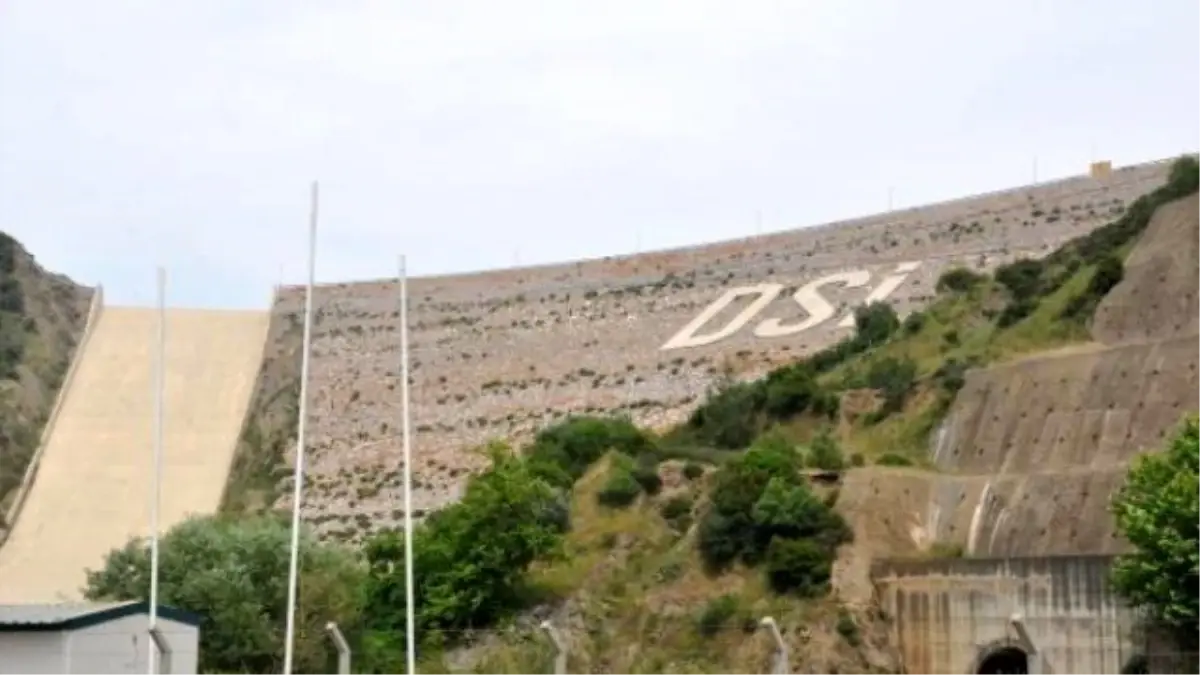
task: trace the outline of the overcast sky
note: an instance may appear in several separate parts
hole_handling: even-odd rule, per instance
[[[890,187],[899,207],[1028,183],[1036,156],[1040,178],[1082,173],[1094,157],[1129,163],[1200,149],[1200,11],[1195,0],[1157,0],[1142,7],[1127,0],[966,2],[959,0],[400,1],[306,0],[0,0],[0,227],[25,242],[44,264],[87,284],[103,283],[110,303],[151,303],[155,264],[167,266],[173,306],[263,307],[278,279],[303,283],[309,183],[322,184],[318,278],[324,282],[394,275],[396,253],[407,252],[412,273],[424,274],[597,256],[742,236],[886,210]]]

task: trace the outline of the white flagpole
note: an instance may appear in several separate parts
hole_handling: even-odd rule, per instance
[[[289,579],[285,636],[284,675],[292,675],[298,579],[298,568],[301,504],[303,491],[309,373],[313,308],[318,210],[318,183],[312,183],[309,237],[308,278],[306,293],[302,346],[301,379],[300,385],[296,455],[294,469]]]
[[[410,369],[409,359],[407,277],[405,256],[401,255],[399,259],[399,268],[401,340],[402,377],[401,392],[402,404],[403,486],[405,545],[406,615],[406,644],[407,670],[410,675],[416,675],[415,644],[415,621],[412,501],[412,476],[411,472],[412,460],[410,422],[410,393],[409,389]]]
[[[165,294],[166,276],[165,269],[160,266],[156,271],[157,328],[153,382],[154,393],[153,449],[150,514],[150,576],[148,632],[152,635],[157,626],[159,579],[159,515],[161,496],[165,378]],[[154,640],[148,640],[148,671],[151,675],[157,672],[158,650]]]

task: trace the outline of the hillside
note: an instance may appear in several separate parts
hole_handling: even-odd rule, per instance
[[[43,427],[55,403],[56,397],[86,323],[93,290],[76,284],[66,277],[48,272],[16,241],[0,232],[0,540],[5,532],[4,519],[38,444]]]
[[[416,516],[421,518],[461,497],[467,477],[486,466],[486,460],[467,450],[499,437],[520,444],[569,415],[628,413],[637,424],[663,431],[685,420],[711,388],[728,375],[751,380],[782,364],[825,348],[853,332],[852,307],[865,301],[888,300],[902,315],[925,306],[936,295],[935,282],[945,270],[959,265],[983,273],[1023,256],[1040,258],[1064,241],[1094,230],[1164,181],[1170,164],[1158,162],[1120,168],[1106,177],[1083,176],[843,222],[691,248],[538,267],[411,280],[412,400]],[[400,474],[399,417],[398,287],[392,280],[324,285],[315,292],[308,488],[303,508],[305,520],[326,538],[355,542],[400,520],[396,492]],[[225,503],[230,512],[287,506],[300,365],[299,349],[303,288],[280,288],[272,314],[271,338]]]
[[[417,503],[415,611],[423,672],[542,672],[553,655],[537,624],[549,619],[569,646],[574,672],[754,672],[769,668],[772,644],[757,620],[772,615],[790,648],[792,669],[815,672],[895,672],[912,659],[906,649],[934,650],[932,633],[902,644],[876,601],[872,563],[891,557],[940,558],[1122,550],[1106,512],[1107,496],[1134,455],[1155,449],[1184,412],[1196,410],[1197,269],[1197,162],[1190,158],[939,205],[836,229],[803,231],[683,252],[415,282],[413,369]],[[305,498],[299,649],[305,672],[329,672],[323,623],[336,620],[354,646],[355,671],[397,672],[404,667],[404,540],[393,525],[400,517],[395,286],[382,282],[322,287],[317,294],[312,361],[311,473]],[[183,521],[164,538],[164,600],[209,617],[201,664],[209,670],[279,672],[282,593],[287,561],[288,524],[271,507],[287,506],[288,462],[296,425],[301,323],[298,291],[282,288],[270,319],[263,358],[223,495],[223,515]],[[142,598],[149,553],[135,540],[87,578],[89,599]],[[794,286],[764,280],[762,268],[793,274]],[[915,226],[913,240],[891,226],[900,221]],[[863,267],[833,266],[839,255]],[[790,295],[797,307],[772,305]]]
[[[1039,260],[1016,261],[989,275],[957,269],[940,276],[936,300],[902,320],[881,304],[859,311],[856,335],[750,383],[725,382],[682,425],[650,441],[579,418],[542,433],[525,452],[535,468],[547,460],[581,477],[571,491],[569,526],[559,550],[533,565],[526,583],[537,604],[488,630],[430,629],[460,647],[426,651],[426,672],[546,672],[553,657],[535,622],[548,617],[569,642],[572,672],[764,672],[771,662],[771,641],[755,622],[766,614],[776,618],[789,644],[793,672],[897,672],[902,656],[888,640],[887,619],[874,606],[868,567],[876,558],[898,556],[1027,555],[1124,551],[1108,513],[1108,499],[1134,455],[1156,449],[1185,414],[1200,409],[1197,391],[1197,240],[1200,230],[1197,165],[1191,159],[1178,164],[1168,185],[1133,204],[1121,217]],[[840,544],[833,566],[776,550],[781,524],[762,520],[768,492],[793,489],[791,500],[808,491],[844,517],[854,535]],[[807,524],[795,524],[818,542],[838,529],[810,506]],[[806,467],[809,488],[772,488],[767,480],[793,484],[797,464]],[[604,449],[581,450],[598,433],[618,452],[590,464]],[[755,549],[756,529],[776,530],[770,548]],[[714,556],[734,562],[713,574]],[[472,503],[450,509],[465,518]]]

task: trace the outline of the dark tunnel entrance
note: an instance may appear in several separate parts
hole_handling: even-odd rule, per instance
[[[1025,674],[1029,672],[1027,654],[1019,648],[1009,646],[992,651],[982,660],[976,672],[981,675],[988,674]]]

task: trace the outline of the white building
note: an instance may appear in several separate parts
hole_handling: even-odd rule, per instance
[[[148,628],[148,602],[124,602],[120,603],[76,603],[33,605],[0,605],[0,675],[19,674],[25,675],[65,673],[116,674],[144,674],[148,672],[149,653],[152,643]],[[171,651],[169,658],[170,673],[193,674],[197,672],[200,616],[160,605],[158,612],[158,630],[166,639]],[[160,669],[169,663],[159,663]]]

